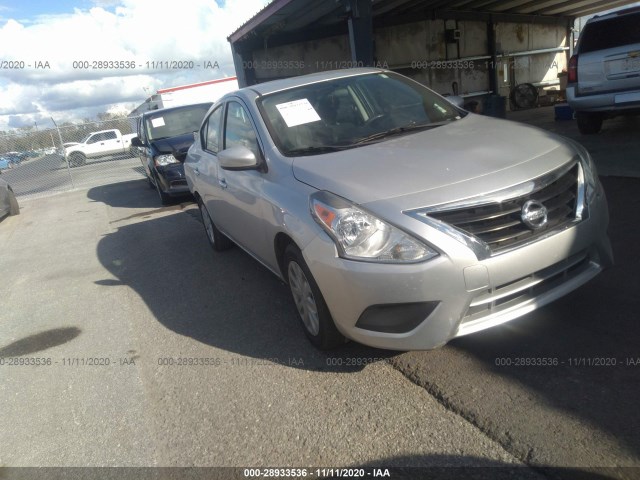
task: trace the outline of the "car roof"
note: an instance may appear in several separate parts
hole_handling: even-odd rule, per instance
[[[386,72],[386,70],[377,68],[352,68],[348,69],[334,70],[303,75],[261,83],[240,89],[239,91],[231,92],[229,95],[237,94],[239,92],[246,92],[250,90],[261,96],[292,88],[335,79],[367,74]]]
[[[591,23],[600,21],[607,20],[621,16],[631,14],[640,13],[640,7],[632,7],[628,8],[601,15],[597,15],[589,19],[586,23]]]
[[[160,113],[164,113],[184,109],[196,106],[207,106],[208,109],[214,102],[202,102],[198,103],[165,108],[147,111],[142,114],[145,117],[153,115]]]

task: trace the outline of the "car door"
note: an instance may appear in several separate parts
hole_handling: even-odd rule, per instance
[[[104,141],[104,133],[97,133],[90,136],[85,143],[84,152],[87,157],[93,157],[101,155]]]
[[[217,188],[218,196],[212,199],[210,212],[219,229],[259,259],[266,262],[274,248],[266,240],[266,233],[264,216],[263,177],[264,173],[262,169],[242,170],[226,170],[218,168]],[[264,163],[260,142],[253,121],[246,107],[237,100],[228,100],[225,111],[223,134],[223,148],[227,149],[236,146],[244,146],[253,151],[258,161]]]
[[[138,127],[138,137],[143,146],[138,148],[139,157],[149,179],[155,184],[156,180],[155,181],[154,156],[154,149],[149,138],[149,122],[148,117],[141,116]]]
[[[124,149],[121,138],[115,131],[107,131],[103,133],[102,151],[104,155],[110,155],[122,153],[124,152]]]
[[[221,136],[222,120],[224,105],[220,105],[206,117],[199,132],[199,138],[195,141],[194,146],[190,152],[190,157],[189,162],[192,163],[194,190],[197,191],[205,204],[210,214],[212,214],[213,203],[220,200],[220,188],[218,184],[218,162],[217,153],[222,149],[220,140]]]

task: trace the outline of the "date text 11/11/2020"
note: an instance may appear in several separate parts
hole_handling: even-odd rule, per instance
[[[633,367],[640,366],[640,357],[626,357],[622,358],[601,356],[603,357],[569,357],[565,359],[560,359],[557,357],[497,357],[494,361],[495,365],[499,367],[555,367],[559,366],[578,367]]]

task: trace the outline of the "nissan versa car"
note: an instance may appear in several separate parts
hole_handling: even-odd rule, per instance
[[[577,123],[581,134],[593,134],[599,132],[604,119],[623,114],[640,114],[640,8],[635,7],[588,19],[580,35],[575,54],[570,59],[568,72],[567,101],[576,114]]]
[[[397,74],[380,69],[355,69],[307,75],[255,85],[223,96],[207,114],[184,163],[187,182],[198,203],[207,237],[214,250],[223,250],[235,242],[289,284],[304,329],[311,342],[322,349],[337,346],[347,338],[376,347],[392,349],[427,349],[443,345],[449,340],[509,321],[540,307],[582,285],[612,263],[612,253],[607,235],[608,213],[605,196],[588,152],[577,143],[532,127],[465,112],[421,84]]]
[[[142,114],[138,120],[137,129],[137,137],[133,138],[131,144],[135,148],[144,168],[150,188],[155,188],[163,205],[170,203],[173,197],[189,195],[189,191],[185,178],[183,165],[181,161],[194,140],[193,132],[198,130],[203,118],[213,103],[209,102],[148,111]]]

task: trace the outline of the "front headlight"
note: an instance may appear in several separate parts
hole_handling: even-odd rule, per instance
[[[585,196],[587,204],[590,204],[593,200],[598,190],[599,186],[598,176],[595,164],[594,163],[588,150],[582,145],[576,141],[570,140],[570,141],[580,158],[582,169],[584,173],[585,187]]]
[[[355,260],[388,263],[413,263],[427,260],[438,255],[436,251],[397,228],[339,197],[328,192],[323,191],[313,194],[310,198],[311,215],[323,227],[336,243],[340,254],[344,258]]]
[[[179,163],[179,161],[171,154],[167,154],[163,155],[160,155],[155,157],[154,159],[156,166],[165,166],[171,164]]]

